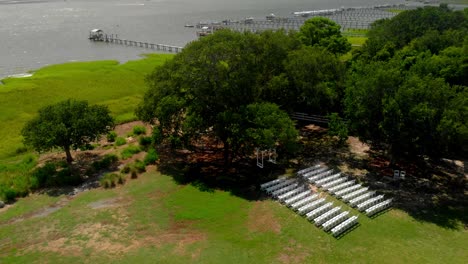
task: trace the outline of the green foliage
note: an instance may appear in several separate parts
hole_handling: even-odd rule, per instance
[[[340,25],[329,19],[324,17],[313,17],[315,18],[308,19],[301,27],[298,34],[298,37],[304,45],[311,46],[317,46],[322,47],[326,49],[330,52],[334,54],[344,54],[351,50],[351,45],[346,38],[341,35]]]
[[[131,145],[122,150],[121,155],[122,159],[127,159],[131,157],[135,154],[136,154],[142,151],[141,147],[139,146]]]
[[[125,138],[121,137],[117,137],[115,141],[115,145],[117,146],[121,146],[127,143]]]
[[[92,167],[97,171],[104,170],[111,168],[113,166],[115,166],[119,159],[118,159],[117,155],[113,154],[107,154],[100,160],[96,161],[92,163]]]
[[[133,170],[134,168],[138,173],[142,173],[146,171],[146,166],[144,162],[140,160],[136,159],[132,166]]]
[[[433,7],[426,7],[402,12],[392,19],[380,20],[374,23],[368,34],[369,38],[365,46],[364,52],[366,57],[371,58],[375,58],[381,60],[386,60],[394,55],[383,57],[378,55],[386,48],[391,47],[395,50],[401,49],[415,39],[422,37],[421,41],[432,46],[439,45],[438,49],[443,48],[447,43],[449,47],[457,38],[447,38],[440,34],[449,30],[460,30],[460,33],[465,36],[468,32],[466,21],[467,17],[460,11],[451,11],[445,8]],[[432,53],[438,50],[432,49]],[[446,44],[442,44],[444,41]]]
[[[146,134],[146,128],[143,126],[134,126],[132,132],[133,130],[133,134],[136,135],[142,135]]]
[[[113,124],[113,120],[110,114],[109,109],[105,106],[89,106],[87,101],[78,101],[69,99],[55,104],[44,107],[39,110],[39,115],[28,122],[22,130],[25,144],[31,146],[38,151],[46,151],[58,147],[63,148],[67,155],[67,161],[71,163],[72,159],[70,152],[71,148],[77,149],[86,146],[92,141],[98,138],[102,133],[106,133]]]
[[[267,32],[259,34],[233,32],[226,30],[221,30],[212,35],[190,44],[170,62],[166,63],[163,67],[158,67],[153,74],[148,77],[148,83],[150,87],[136,113],[142,120],[150,122],[158,122],[156,138],[160,138],[160,134],[169,140],[173,147],[185,144],[189,139],[198,137],[202,133],[211,130],[214,136],[224,143],[225,161],[227,165],[236,156],[243,152],[242,147],[256,143],[245,141],[253,139],[244,137],[242,133],[253,126],[245,118],[248,105],[257,103],[267,99],[281,98],[278,94],[265,88],[279,89],[276,84],[272,84],[272,80],[278,80],[277,75],[281,75],[284,70],[283,62],[287,57],[289,51],[299,48],[299,43],[291,36],[287,35],[283,32]]]
[[[83,182],[79,172],[73,171],[71,167],[67,163],[61,162],[48,162],[43,166],[35,169],[31,174],[31,178],[34,179],[34,183],[33,188],[53,187],[70,186],[76,185]]]
[[[149,136],[145,137],[146,136],[143,136],[139,138],[139,144],[143,149],[147,150],[151,145],[153,141],[153,138]]]
[[[100,185],[105,188],[112,188],[116,186],[118,185],[116,184],[124,184],[125,180],[125,178],[123,175],[114,173],[105,173],[99,181]]]
[[[348,128],[347,123],[337,114],[339,113],[333,113],[328,116],[330,120],[328,126],[328,134],[332,136],[337,136],[339,139],[339,143],[341,144],[345,142],[348,138]]]
[[[326,114],[332,110],[338,111],[341,108],[340,101],[344,93],[346,69],[344,64],[335,56],[329,52],[319,47],[307,47],[291,52],[285,62],[285,68],[289,81],[287,86],[282,93],[281,104],[294,111],[321,114]],[[276,103],[280,104],[280,100]]]
[[[109,131],[111,132],[107,133],[106,137],[108,142],[113,142],[115,141],[117,137],[117,133],[114,131]]]
[[[159,158],[159,156],[155,148],[150,148],[147,153],[144,159],[144,164],[146,165],[155,164],[156,162]]]
[[[468,16],[458,11],[451,11],[445,7],[428,7],[404,12],[392,19],[376,22],[369,33],[369,40],[360,52],[356,53],[351,67],[344,100],[346,116],[350,119],[350,128],[362,138],[386,144],[392,155],[429,155],[435,157],[446,155],[466,153],[468,138],[467,128],[468,118],[466,114],[468,108],[467,87],[468,61],[466,60],[468,48],[467,28]]]

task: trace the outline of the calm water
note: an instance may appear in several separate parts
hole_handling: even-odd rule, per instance
[[[263,18],[272,12],[279,16],[288,16],[294,11],[336,8],[343,6],[369,6],[390,3],[401,3],[401,0],[51,0],[47,1],[35,0],[0,0],[0,78],[8,75],[21,73],[50,64],[72,61],[83,61],[109,59],[124,61],[138,58],[138,54],[151,52],[142,48],[130,47],[101,43],[91,43],[87,38],[90,29],[99,28],[110,34],[118,34],[120,38],[148,42],[183,46],[188,42],[196,39],[195,30],[183,27],[187,23],[194,24],[199,21],[231,19],[241,19],[247,17]]]

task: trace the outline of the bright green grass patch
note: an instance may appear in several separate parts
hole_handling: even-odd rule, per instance
[[[31,184],[27,176],[31,167],[24,168],[21,157],[16,157],[18,151],[23,149],[21,130],[26,122],[34,116],[40,108],[69,98],[80,100],[87,100],[92,104],[108,105],[117,123],[135,120],[134,110],[136,105],[140,102],[146,89],[144,77],[167,60],[173,58],[171,54],[146,55],[143,59],[120,64],[116,61],[77,62],[48,66],[37,70],[33,76],[24,78],[9,78],[2,80],[4,84],[0,86],[0,142],[0,164],[6,164],[7,169],[0,167],[0,189],[12,188],[21,193],[28,193]],[[0,200],[2,195],[0,190]]]
[[[348,36],[347,38],[350,43],[354,46],[361,46],[366,42],[367,38],[368,37],[354,36]]]
[[[4,85],[0,86],[0,124],[0,159],[14,155],[17,148],[22,146],[20,132],[25,123],[34,116],[39,108],[65,99],[72,98],[79,100],[87,100],[92,104],[103,104],[108,105],[117,122],[122,122],[135,119],[134,113],[134,107],[141,99],[146,89],[144,77],[156,67],[174,56],[169,54],[159,54],[157,55],[148,55],[143,59],[120,64],[116,61],[79,62],[48,66],[36,71],[32,77],[22,78],[8,78],[3,80]]]
[[[282,263],[289,259],[294,263],[347,263],[351,262],[366,263],[463,263],[468,257],[466,249],[468,238],[465,229],[446,229],[431,223],[417,221],[401,210],[394,209],[372,219],[342,204],[344,210],[352,210],[352,214],[359,214],[360,226],[340,239],[336,239],[282,205],[273,200],[249,201],[221,190],[203,191],[192,185],[177,185],[172,178],[152,171],[116,189],[108,190],[97,189],[82,193],[56,212],[44,217],[31,218],[18,222],[0,226],[0,238],[7,238],[9,245],[4,251],[0,250],[0,256],[7,263],[55,262],[122,263]],[[17,209],[0,223],[13,216],[20,217],[41,206],[47,206],[58,198],[34,196],[22,199],[17,205],[23,206],[38,201],[31,209],[21,211]],[[109,199],[119,201],[120,205],[93,210],[92,205]],[[276,224],[279,231],[251,230],[250,225],[268,225],[270,220]],[[123,248],[122,252],[102,250],[95,245],[105,244],[110,248]],[[61,259],[55,252],[46,250],[47,246],[59,244]],[[261,206],[264,211],[251,215],[256,206]],[[134,241],[139,241],[136,248],[131,246]],[[327,200],[341,203],[328,196]]]
[[[122,159],[125,159],[123,160],[130,158],[135,154],[136,154],[142,151],[141,146],[131,145],[122,150],[121,155]]]

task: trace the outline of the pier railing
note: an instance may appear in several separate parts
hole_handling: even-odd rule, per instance
[[[105,34],[97,36],[93,35],[90,34],[89,39],[93,41],[96,41],[109,43],[120,44],[128,46],[133,46],[147,48],[156,50],[161,51],[171,52],[178,53],[182,51],[183,47],[163,44],[157,44],[145,42],[135,41],[131,40],[121,39],[116,35],[110,34]]]

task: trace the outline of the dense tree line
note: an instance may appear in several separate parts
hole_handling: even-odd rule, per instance
[[[387,148],[392,155],[430,155],[439,157],[446,154],[459,153],[465,154],[468,135],[467,123],[468,11],[451,11],[446,6],[438,7],[428,7],[404,12],[391,19],[381,20],[374,23],[368,35],[369,39],[362,48],[354,50],[352,59],[344,63],[341,56],[350,50],[351,46],[341,34],[339,26],[326,18],[311,18],[297,33],[273,32],[269,31],[258,34],[234,32],[223,30],[187,45],[185,49],[172,60],[157,68],[147,79],[149,88],[137,110],[137,116],[143,120],[157,124],[157,134],[174,145],[187,144],[201,135],[208,133],[223,142],[226,165],[235,157],[250,153],[256,147],[267,148],[276,147],[285,154],[295,151],[298,134],[287,113],[297,111],[331,116],[333,133],[343,139],[349,131],[364,139]]]
[[[352,128],[362,138],[378,143],[385,143],[392,155],[400,156],[405,154],[414,155],[422,154],[436,157],[456,153],[465,153],[468,139],[467,117],[468,111],[468,36],[468,11],[452,11],[444,7],[428,7],[404,12],[392,19],[381,20],[375,23],[369,33],[369,38],[364,47],[356,52],[348,71],[348,81],[344,98],[346,115],[351,121]]]

